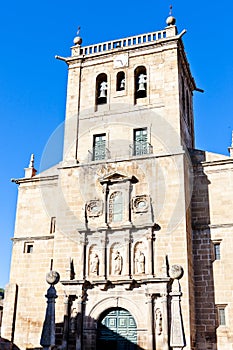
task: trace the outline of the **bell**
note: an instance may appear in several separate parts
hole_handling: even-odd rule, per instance
[[[145,85],[147,81],[147,76],[144,74],[140,74],[138,78],[138,86],[139,86],[137,91],[146,91],[146,89]]]
[[[98,96],[99,100],[101,98],[106,98],[107,97],[106,90],[100,89],[100,95]]]
[[[103,81],[102,83],[101,81],[100,88],[100,94],[98,98],[100,99],[101,98],[106,98],[107,96],[107,82]]]
[[[144,83],[140,83],[139,86],[138,90],[136,91],[145,91],[146,89],[145,88],[145,84]]]
[[[120,90],[124,90],[125,88],[125,79],[122,79],[120,85]]]

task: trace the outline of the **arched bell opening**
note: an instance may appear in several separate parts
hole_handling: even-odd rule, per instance
[[[98,321],[97,326],[97,345],[96,349],[99,350],[136,350],[137,348],[137,326],[134,318],[128,310],[121,308],[117,307],[109,309],[102,313]]]
[[[121,71],[117,73],[116,82],[116,91],[121,91],[125,90],[125,73],[122,71]]]
[[[96,79],[96,105],[106,104],[107,102],[107,94],[108,90],[107,75],[104,73],[102,73],[98,75]]]
[[[147,71],[145,67],[144,66],[140,66],[136,68],[134,72],[135,86],[135,102],[136,104],[136,100],[140,98],[143,98],[147,97]]]

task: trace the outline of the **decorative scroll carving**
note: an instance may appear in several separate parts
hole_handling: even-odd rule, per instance
[[[101,200],[90,200],[86,205],[86,212],[88,217],[97,217],[101,215],[102,215],[103,211],[103,201]]]
[[[134,197],[132,200],[132,207],[134,212],[136,213],[140,213],[147,212],[149,207],[149,196],[145,195],[141,195]]]

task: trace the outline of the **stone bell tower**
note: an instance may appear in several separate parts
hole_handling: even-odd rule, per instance
[[[194,147],[192,95],[196,87],[185,55],[182,39],[185,31],[178,33],[174,17],[169,16],[165,28],[157,31],[82,47],[80,35],[75,38],[70,57],[56,57],[69,65],[63,160],[59,165],[37,175],[30,176],[14,181],[20,185],[8,299],[6,303],[9,312],[5,317],[3,332],[24,350],[39,347],[44,315],[44,301],[42,296],[47,288],[38,281],[43,281],[51,262],[61,278],[57,288],[56,312],[57,344],[63,349],[77,350],[132,349],[156,350],[173,349],[193,349],[194,322],[193,279],[190,202],[192,187],[191,167],[187,149]],[[36,290],[35,297],[31,290]],[[65,293],[65,310],[63,299]]]
[[[163,30],[83,47],[81,36],[75,37],[70,58],[56,57],[66,62],[69,68],[63,162],[59,173],[63,199],[60,204],[57,222],[58,228],[54,262],[58,271],[65,271],[65,262],[58,253],[62,248],[65,255],[69,254],[73,264],[61,280],[70,305],[66,315],[74,314],[73,319],[80,320],[72,326],[77,349],[105,349],[119,346],[123,349],[148,349],[191,349],[194,320],[194,310],[192,290],[192,275],[190,212],[191,174],[187,148],[194,148],[194,137],[192,95],[196,87],[184,51],[182,40],[185,30],[178,35],[174,17],[167,18],[167,26]],[[172,287],[173,276],[168,272],[171,266],[183,270],[178,274],[177,287]],[[178,306],[171,309],[172,298],[177,298]],[[182,289],[183,317],[179,304]],[[64,237],[72,239],[64,249]]]

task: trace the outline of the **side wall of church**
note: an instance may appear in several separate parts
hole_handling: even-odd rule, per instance
[[[233,286],[230,278],[232,269],[232,239],[231,235],[233,226],[231,213],[233,189],[232,177],[233,171],[233,164],[231,159],[219,159],[219,155],[215,158],[206,152],[199,152],[198,157],[203,163],[195,163],[194,167],[195,173],[195,180],[192,205],[193,221],[194,256],[195,276],[196,317],[197,331],[197,349],[205,349],[211,345],[214,349],[217,336],[217,348],[220,350],[227,350],[232,342],[233,329],[230,321],[233,316],[233,307],[231,295]],[[219,309],[224,309],[225,319],[219,313]],[[220,251],[215,247],[216,245],[220,247]],[[211,160],[207,159],[211,156]]]

